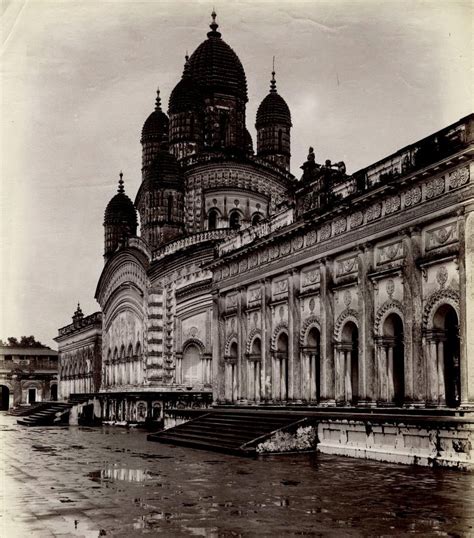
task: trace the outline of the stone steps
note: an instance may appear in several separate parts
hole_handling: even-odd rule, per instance
[[[54,402],[29,415],[17,420],[17,424],[25,426],[37,426],[54,425],[63,422],[66,418],[73,404],[62,402]]]
[[[255,455],[255,445],[271,435],[276,431],[300,421],[301,417],[294,416],[290,413],[250,411],[241,412],[233,410],[227,412],[222,410],[216,410],[173,428],[149,435],[147,440],[205,449],[225,452],[242,455]]]

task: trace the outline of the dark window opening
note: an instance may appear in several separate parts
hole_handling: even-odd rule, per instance
[[[229,220],[229,227],[234,230],[236,230],[240,229],[241,224],[240,223],[240,215],[238,211],[233,211],[230,213]]]

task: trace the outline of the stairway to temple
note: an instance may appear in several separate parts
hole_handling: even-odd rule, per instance
[[[254,410],[227,410],[215,409],[197,418],[172,428],[148,435],[148,440],[152,441],[243,455],[254,455],[256,445],[263,441],[278,430],[289,427],[305,420],[304,418],[291,413]]]
[[[57,425],[61,423],[66,423],[67,425],[69,412],[72,406],[72,403],[60,402],[49,402],[41,406],[40,410],[35,410],[32,414],[23,417],[17,420],[18,424],[26,426],[34,426]]]

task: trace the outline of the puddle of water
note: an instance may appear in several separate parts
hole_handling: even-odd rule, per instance
[[[160,476],[158,473],[151,472],[147,470],[118,467],[115,466],[107,468],[90,472],[85,476],[96,482],[124,481],[125,482],[144,482]]]

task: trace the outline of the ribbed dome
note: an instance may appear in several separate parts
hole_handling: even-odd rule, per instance
[[[167,138],[169,129],[169,120],[166,114],[161,109],[161,104],[160,93],[158,89],[157,94],[155,109],[148,117],[143,126],[142,133],[142,141],[149,138],[160,139]]]
[[[291,127],[291,114],[288,106],[284,99],[276,92],[274,93],[269,93],[263,100],[259,106],[256,117],[256,128],[259,128],[269,124],[283,124]]]
[[[216,31],[218,26],[215,22],[215,13],[213,13],[213,22],[211,25],[211,32],[207,33],[208,39],[201,44],[190,57],[189,62],[189,70],[191,77],[200,85],[202,92],[213,91],[218,91],[239,97],[248,102],[246,77],[243,67],[237,55],[230,46],[221,39],[221,33]]]
[[[185,67],[185,72],[182,79],[180,80],[171,93],[169,103],[169,113],[171,114],[189,111],[190,110],[202,108],[203,101],[201,93],[198,88],[197,84],[191,79]]]
[[[158,152],[148,171],[146,172],[144,182],[149,186],[153,185],[154,187],[158,187],[170,185],[182,187],[182,181],[180,168],[175,156],[164,150]]]
[[[137,216],[135,208],[129,197],[125,194],[123,186],[122,174],[120,174],[120,178],[118,192],[109,202],[106,208],[104,218],[104,224],[126,223],[132,227],[137,226]]]

